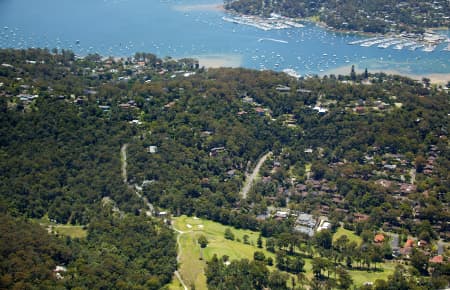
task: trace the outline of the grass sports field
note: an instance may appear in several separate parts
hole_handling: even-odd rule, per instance
[[[179,232],[179,242],[181,246],[178,250],[180,254],[179,267],[179,271],[185,284],[190,288],[195,285],[195,289],[207,290],[206,279],[203,272],[206,265],[206,261],[210,260],[215,253],[219,257],[224,255],[228,255],[230,260],[247,258],[246,259],[252,260],[254,251],[263,251],[266,257],[271,257],[275,260],[275,255],[269,252],[264,249],[260,249],[256,246],[259,233],[247,230],[235,229],[231,227],[207,220],[191,217],[182,216],[173,219],[174,228]],[[354,270],[350,272],[354,282],[354,285],[359,286],[368,281],[374,281],[377,279],[385,279],[394,271],[395,263],[390,262],[377,264],[377,268],[382,268],[384,271],[360,271]],[[352,232],[339,227],[339,229],[333,238],[336,239],[342,235],[347,235],[348,238],[359,243],[362,240]],[[208,240],[208,246],[201,251],[196,239],[203,234]],[[311,263],[311,259],[305,259],[305,274],[308,279],[312,278]],[[175,276],[168,289],[174,290],[183,289],[179,281]],[[227,228],[231,229],[235,237],[234,241],[224,239],[224,233]],[[244,235],[247,235],[249,244],[243,244]],[[265,245],[265,240],[263,237],[263,245]],[[272,270],[274,267],[268,267]]]

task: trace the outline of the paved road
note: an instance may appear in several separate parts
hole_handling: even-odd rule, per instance
[[[411,182],[409,183],[414,184],[415,184],[416,178],[416,170],[417,169],[413,168],[410,170]]]
[[[268,157],[272,155],[272,152],[269,152],[262,156],[255,167],[253,171],[250,175],[247,175],[245,180],[244,185],[240,193],[241,197],[246,200],[247,196],[247,195],[251,188],[253,184],[254,180],[258,174],[262,165],[266,160]]]
[[[444,244],[442,240],[440,238],[438,241],[438,255],[443,255],[444,253]]]
[[[399,248],[399,235],[394,233],[392,233],[391,236],[391,247],[392,249],[397,248]]]
[[[128,144],[124,144],[121,148],[121,162],[122,160],[121,166],[122,176],[124,183],[127,183],[127,150]]]

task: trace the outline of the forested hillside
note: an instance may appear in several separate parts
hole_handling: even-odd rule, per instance
[[[448,113],[450,109],[448,88],[430,84],[429,80],[415,81],[399,76],[367,73],[295,79],[283,73],[239,69],[203,69],[192,59],[160,59],[151,54],[139,53],[129,58],[101,58],[97,54],[78,59],[70,52],[32,49],[26,51],[0,50],[0,206],[7,239],[16,238],[19,245],[26,245],[30,239],[48,241],[25,247],[26,255],[19,256],[22,246],[14,246],[2,239],[2,261],[18,259],[17,265],[27,264],[29,260],[42,259],[33,269],[20,268],[6,262],[2,263],[1,287],[9,288],[38,279],[50,287],[121,289],[157,289],[168,283],[176,267],[174,234],[162,221],[145,215],[141,193],[155,208],[156,214],[167,220],[172,215],[186,214],[214,220],[226,225],[260,231],[271,242],[264,247],[277,255],[277,269],[297,275],[303,271],[303,256],[318,264],[313,276],[326,283],[336,280],[323,275],[324,269],[370,270],[384,259],[393,259],[393,251],[387,243],[380,252],[373,243],[373,236],[379,231],[394,233],[403,242],[413,237],[427,244],[419,250],[420,258],[426,261],[438,252],[438,239],[449,239],[449,180]],[[29,231],[29,235],[22,235],[22,228],[40,227],[31,221],[48,217],[52,223],[86,225],[87,239],[58,239],[39,229]],[[264,265],[247,261],[235,262],[225,269],[216,259],[209,265],[216,266],[218,276],[242,268],[264,274],[251,288],[284,285],[288,276],[275,272],[269,275]],[[425,287],[445,286],[447,258],[444,250],[442,268],[414,267],[413,277],[422,277]],[[244,183],[260,158],[268,152],[273,152],[263,165],[250,192],[245,198],[241,192]],[[353,231],[364,241],[358,246],[344,239],[340,246],[330,239],[340,226]],[[240,280],[238,273],[235,281],[228,284],[208,276],[210,287],[220,289]],[[50,272],[60,263],[68,268],[62,280]],[[127,148],[126,183],[121,173],[124,161],[120,148]],[[326,231],[315,233],[317,218],[328,223]],[[301,220],[304,215],[314,223],[306,232]]]

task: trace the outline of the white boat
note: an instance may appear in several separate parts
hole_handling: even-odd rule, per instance
[[[353,41],[348,43],[349,45],[353,45],[362,44],[362,43],[374,41],[379,39],[379,37],[371,37],[373,38],[364,39]]]
[[[287,69],[283,69],[283,72],[295,78],[299,78],[302,76],[295,71],[295,70],[288,68]]]
[[[427,52],[432,52],[436,49],[436,45],[429,45],[425,46],[422,50],[422,51]]]
[[[411,51],[414,51],[419,48],[425,46],[422,44],[417,44],[412,46],[408,49]]]

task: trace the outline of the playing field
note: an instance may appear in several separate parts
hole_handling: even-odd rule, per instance
[[[257,248],[257,240],[259,233],[247,230],[236,229],[211,221],[193,217],[180,216],[173,219],[174,228],[179,232],[178,236],[180,247],[178,250],[180,254],[179,263],[179,271],[184,282],[188,288],[192,288],[195,284],[195,289],[207,290],[206,279],[203,271],[206,266],[206,261],[210,260],[215,253],[219,257],[225,255],[229,256],[229,260],[246,258],[252,260],[254,251],[262,251],[266,257],[271,257],[275,260],[275,255],[263,249]],[[377,269],[383,269],[383,271],[350,271],[355,286],[360,286],[365,282],[373,282],[377,279],[386,279],[388,275],[392,274],[395,267],[395,263],[390,262],[377,264]],[[355,241],[359,244],[362,239],[350,231],[339,228],[333,239],[335,239],[345,234],[351,241]],[[311,263],[311,259],[305,259],[305,275],[308,279],[312,279]],[[200,235],[204,235],[208,241],[208,245],[205,249],[201,250],[197,240]],[[175,276],[168,289],[177,290],[183,288]],[[224,238],[224,234],[227,227],[231,230],[235,237],[234,241],[228,240]],[[243,244],[244,235],[248,235],[248,244]],[[265,240],[263,237],[263,245],[265,245]],[[274,266],[269,268],[273,270]]]

